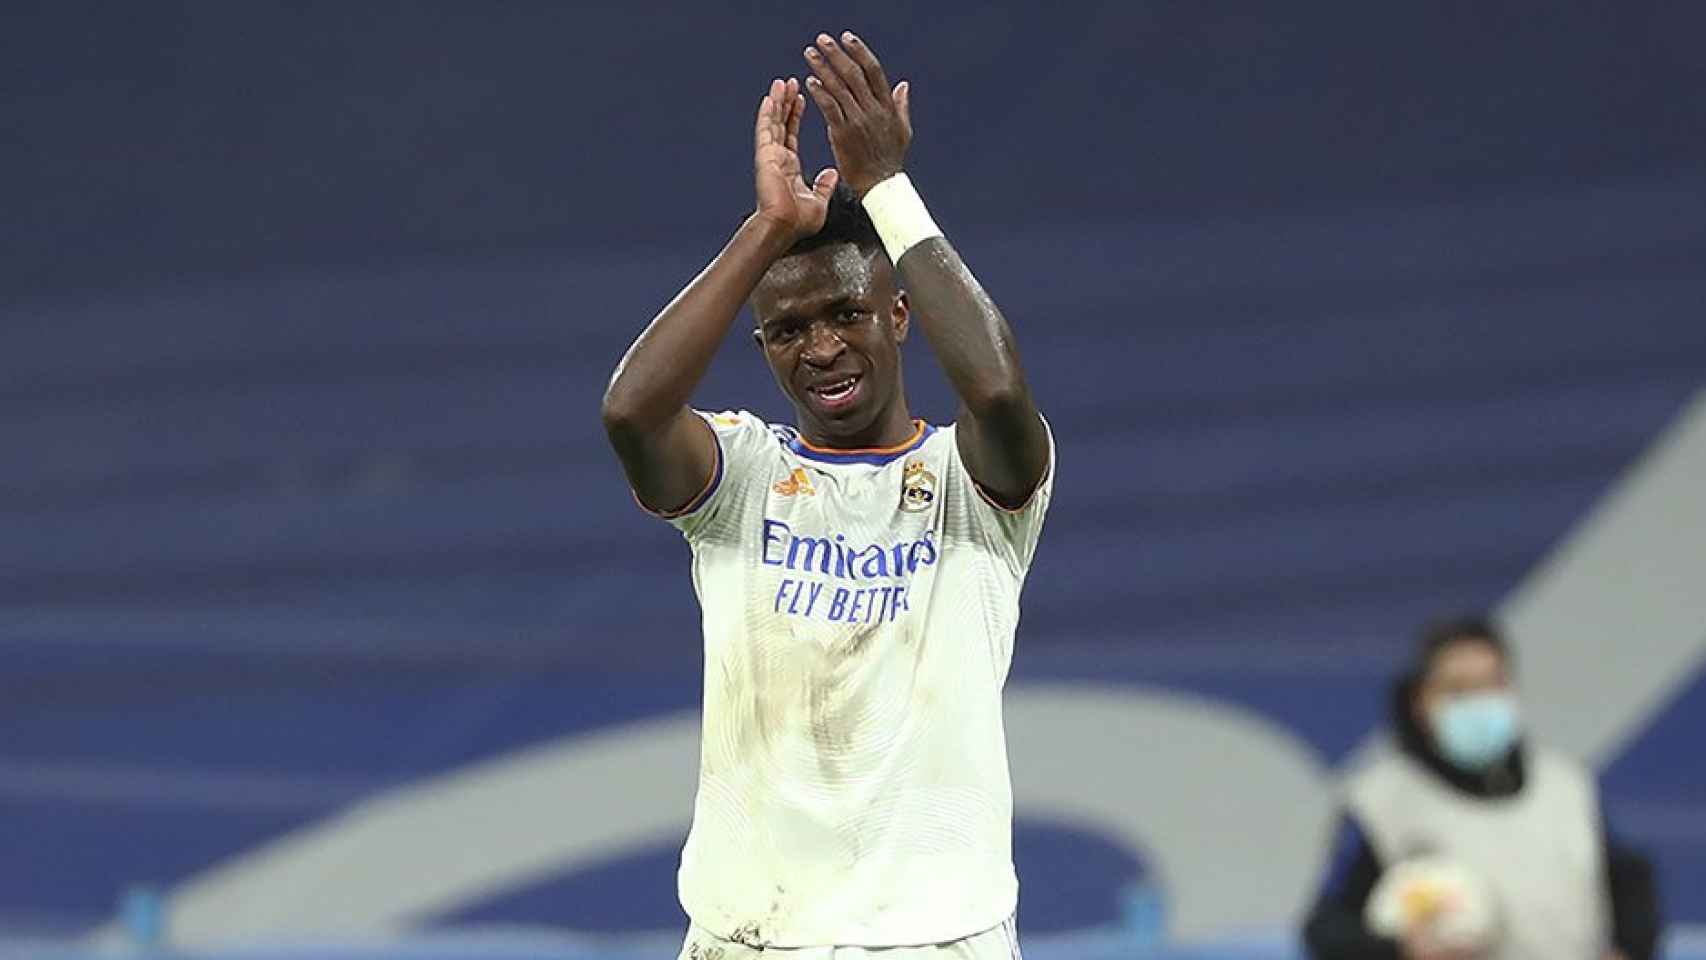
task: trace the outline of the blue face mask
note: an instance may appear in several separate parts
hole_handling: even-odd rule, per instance
[[[1506,756],[1516,741],[1519,731],[1519,714],[1516,700],[1510,692],[1498,691],[1464,695],[1447,700],[1433,709],[1429,717],[1437,747],[1446,759],[1458,768],[1470,772],[1484,772]]]

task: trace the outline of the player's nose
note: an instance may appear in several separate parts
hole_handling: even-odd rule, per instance
[[[828,323],[814,323],[808,328],[802,356],[805,361],[815,366],[831,366],[846,348],[845,343]]]

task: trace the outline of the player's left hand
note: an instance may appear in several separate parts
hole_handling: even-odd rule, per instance
[[[905,80],[890,89],[882,67],[867,45],[852,32],[843,32],[840,41],[823,33],[803,53],[814,76],[808,77],[806,87],[826,119],[830,143],[842,179],[859,196],[878,183],[901,171],[911,138],[909,85]]]

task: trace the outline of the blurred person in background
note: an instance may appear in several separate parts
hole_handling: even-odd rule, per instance
[[[1391,737],[1347,778],[1345,814],[1331,868],[1303,932],[1310,953],[1321,960],[1650,960],[1661,929],[1652,870],[1644,857],[1617,842],[1605,823],[1593,774],[1584,765],[1523,739],[1520,706],[1512,684],[1511,654],[1496,625],[1481,616],[1438,621],[1424,630],[1414,666],[1394,686]],[[1459,922],[1470,913],[1481,913],[1483,920]]]

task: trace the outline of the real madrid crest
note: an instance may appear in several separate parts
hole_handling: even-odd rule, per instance
[[[915,460],[906,464],[903,471],[903,481],[901,497],[901,507],[904,511],[917,512],[927,510],[933,505],[936,498],[936,476],[927,469],[922,461]]]

